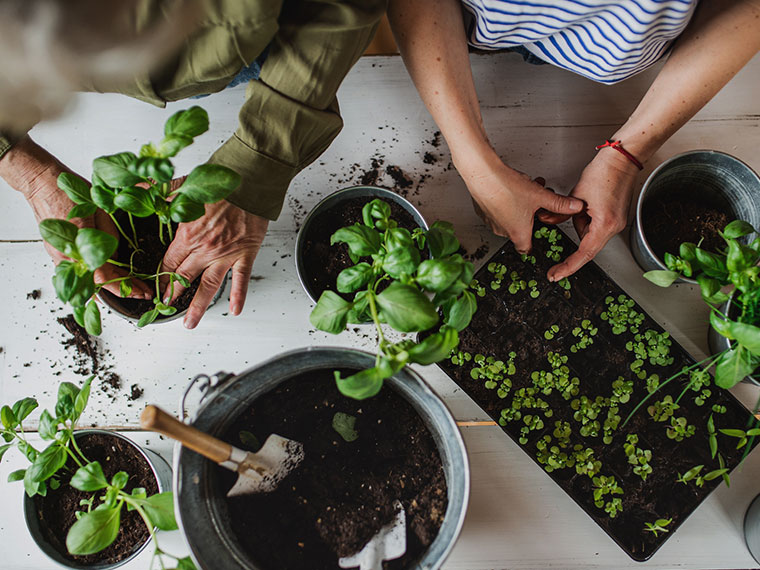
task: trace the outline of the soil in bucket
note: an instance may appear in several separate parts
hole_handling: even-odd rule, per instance
[[[358,552],[376,532],[394,518],[394,500],[400,500],[406,512],[407,552],[402,558],[384,563],[385,570],[409,568],[436,538],[448,504],[446,481],[440,457],[432,436],[413,407],[387,385],[372,399],[357,401],[342,396],[336,388],[332,369],[308,373],[291,379],[256,400],[251,408],[237,419],[222,438],[250,450],[252,438],[262,443],[271,432],[304,443],[305,459],[273,492],[227,499],[231,526],[239,544],[262,570],[331,570],[339,568],[338,558]],[[356,418],[354,429],[358,438],[347,442],[333,427],[334,416],[339,412]],[[235,481],[235,475],[219,467],[220,493],[225,494]],[[345,376],[353,371],[341,371]]]
[[[137,511],[127,512],[126,508],[122,509],[120,530],[114,542],[104,550],[94,554],[83,556],[69,554],[66,548],[66,536],[70,528],[77,521],[75,513],[86,508],[80,505],[80,501],[89,499],[93,494],[77,490],[68,484],[78,466],[69,458],[59,489],[48,489],[46,497],[35,496],[34,503],[40,523],[40,529],[46,541],[66,558],[81,565],[97,565],[113,564],[129,557],[144,544],[150,535]],[[129,481],[124,491],[130,494],[133,488],[144,487],[149,496],[158,492],[158,484],[149,464],[129,442],[117,437],[98,433],[78,436],[77,443],[88,461],[98,461],[108,481],[120,470],[129,474]],[[95,500],[95,504],[99,503],[100,492]]]
[[[158,220],[154,217],[139,218],[132,216],[138,238],[138,244],[141,251],[134,256],[133,260],[135,272],[151,275],[155,274],[168,248],[170,241],[165,231],[164,239],[166,243],[161,243],[158,234]],[[129,298],[125,299],[116,296],[107,291],[103,290],[103,294],[113,301],[120,311],[129,317],[138,318],[147,311],[152,310],[155,306],[152,300],[135,299]],[[173,304],[179,313],[188,308],[200,284],[200,279],[196,279],[191,285]],[[133,253],[127,241],[120,236],[116,259],[127,263]],[[121,219],[117,212],[117,219],[125,232],[130,232],[131,228],[127,219]],[[151,290],[155,287],[155,281],[147,283]],[[171,224],[175,236],[177,229],[177,224]],[[160,314],[156,320],[168,318]]]
[[[330,237],[340,228],[362,222],[362,208],[372,197],[357,197],[341,202],[334,207],[315,216],[309,223],[309,234],[304,241],[303,255],[305,272],[304,280],[317,299],[324,290],[330,289],[337,292],[335,286],[339,272],[355,264],[350,260],[348,246],[343,243],[330,245]],[[391,217],[398,222],[400,227],[413,231],[418,225],[412,215],[396,202],[385,200],[391,207]],[[353,299],[354,294],[337,293],[347,300]]]
[[[700,247],[708,251],[716,251],[726,246],[719,233],[732,219],[733,215],[730,209],[720,204],[693,196],[669,195],[661,197],[655,197],[645,202],[642,212],[642,220],[647,240],[658,259],[663,260],[666,252],[678,255],[680,244],[684,242],[698,243],[702,240]]]

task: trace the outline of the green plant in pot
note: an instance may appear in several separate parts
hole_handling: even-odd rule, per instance
[[[136,278],[154,286],[156,294],[151,307],[143,312],[137,323],[140,328],[160,318],[173,315],[178,309],[163,302],[159,282],[162,277],[168,278],[169,291],[173,292],[175,281],[188,288],[191,284],[176,272],[162,272],[160,260],[156,267],[138,268],[136,261],[142,252],[141,238],[135,226],[135,218],[152,219],[158,235],[154,238],[166,247],[173,238],[174,224],[195,221],[205,214],[204,205],[217,202],[227,197],[240,183],[240,175],[222,165],[204,164],[194,168],[178,188],[172,189],[175,168],[170,159],[193,142],[194,138],[208,130],[208,116],[201,107],[193,107],[173,114],[166,122],[162,142],[144,144],[138,154],[124,152],[95,158],[91,185],[72,173],[62,173],[58,179],[58,186],[75,204],[67,218],[92,216],[99,208],[110,217],[118,231],[118,237],[94,228],[80,228],[67,220],[45,219],[40,222],[39,229],[44,240],[67,257],[56,268],[53,282],[58,299],[72,306],[74,317],[90,334],[97,335],[101,332],[100,311],[94,297],[106,286],[118,283],[121,297],[130,297]],[[101,283],[95,281],[95,272],[107,263],[125,270],[123,276]],[[119,259],[114,259],[120,240],[128,245],[128,252]]]
[[[678,254],[665,253],[665,262],[668,269],[647,272],[643,276],[659,286],[666,287],[682,276],[695,278],[700,287],[703,300],[711,307],[710,321],[713,331],[729,341],[728,347],[714,354],[701,363],[708,367],[715,364],[715,379],[717,386],[729,389],[754,372],[760,365],[760,290],[760,268],[757,264],[760,259],[760,236],[749,239],[758,232],[753,226],[743,220],[736,220],[726,225],[721,235],[727,245],[723,250],[715,252],[706,251],[697,244],[686,242],[681,244]],[[733,286],[733,292],[723,292],[723,286]],[[729,300],[732,310],[727,309]]]
[[[49,444],[39,451],[29,441],[21,423],[38,407],[38,402],[32,397],[23,398],[12,405],[0,407],[1,435],[5,442],[0,448],[0,458],[13,446],[28,459],[29,467],[9,473],[8,482],[21,481],[29,498],[41,497],[40,503],[60,499],[71,492],[80,497],[78,508],[74,513],[76,520],[68,530],[48,528],[49,534],[42,538],[52,550],[57,540],[48,538],[65,533],[65,548],[70,556],[56,556],[57,561],[63,563],[70,561],[78,568],[91,563],[103,566],[104,560],[75,558],[99,553],[115,542],[123,524],[135,526],[143,523],[147,531],[147,536],[154,539],[154,560],[158,560],[162,568],[166,568],[162,557],[170,557],[181,568],[194,568],[189,558],[178,558],[160,549],[155,539],[155,529],[176,531],[172,492],[160,492],[149,495],[145,487],[135,487],[137,474],[118,470],[108,477],[100,461],[88,459],[87,455],[95,451],[91,448],[83,451],[79,435],[86,432],[79,431],[78,423],[88,402],[92,378],[90,377],[79,387],[66,381],[59,385],[56,404],[53,412],[44,409],[39,417],[38,437]],[[108,466],[108,471],[113,471],[123,459],[109,443],[105,454],[113,464]],[[123,559],[131,557],[140,545],[129,545],[131,549],[120,555]],[[56,524],[41,516],[39,526]],[[140,517],[127,519],[126,513],[135,511]],[[145,536],[131,527],[131,536]],[[53,507],[58,510],[63,503],[55,502]],[[105,560],[116,565],[120,560]],[[39,512],[47,513],[43,506]]]
[[[417,228],[412,231],[402,228],[392,219],[390,206],[378,198],[367,203],[362,210],[362,222],[339,229],[331,236],[331,244],[346,243],[353,264],[338,275],[336,287],[340,293],[355,293],[352,302],[329,290],[323,292],[310,316],[311,323],[318,329],[334,334],[342,332],[349,323],[375,323],[378,337],[378,350],[375,366],[344,378],[336,370],[335,377],[340,393],[355,399],[370,398],[379,392],[385,380],[410,363],[432,364],[447,358],[460,342],[458,332],[467,327],[477,308],[476,298],[470,287],[474,271],[472,264],[457,253],[460,245],[449,222],[436,221],[429,230]],[[440,322],[439,309],[443,315],[443,324],[439,331],[419,342],[409,339],[392,342],[385,337],[382,325],[387,324],[396,331],[410,333],[430,330]],[[427,247],[429,259],[422,259]]]

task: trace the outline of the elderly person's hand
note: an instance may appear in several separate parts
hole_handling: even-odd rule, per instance
[[[191,330],[198,324],[222,283],[227,272],[232,268],[232,278],[230,298],[230,312],[234,315],[239,315],[244,305],[253,264],[267,231],[268,220],[250,213],[226,201],[205,205],[206,214],[195,221],[181,224],[164,258],[163,271],[176,272],[192,282],[201,275],[200,285],[188,309],[183,323]],[[185,290],[179,283],[174,283],[174,292],[169,302],[173,301]],[[164,298],[170,294],[164,282]]]

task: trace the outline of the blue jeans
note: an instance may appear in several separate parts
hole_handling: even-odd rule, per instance
[[[268,55],[269,47],[268,45],[257,58],[249,65],[242,68],[226,87],[227,88],[234,87],[243,83],[247,83],[252,80],[258,80],[262,67]],[[192,96],[191,99],[198,99],[208,97],[210,94],[202,94],[200,95]]]

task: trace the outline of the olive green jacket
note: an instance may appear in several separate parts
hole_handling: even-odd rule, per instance
[[[242,175],[242,184],[227,200],[254,214],[273,220],[279,216],[287,189],[293,177],[314,160],[327,148],[342,127],[336,95],[340,83],[372,39],[378,21],[385,9],[386,0],[211,0],[203,3],[204,13],[198,26],[175,56],[158,70],[120,86],[92,84],[83,86],[85,91],[122,93],[159,106],[195,95],[222,91],[243,67],[252,63],[269,44],[269,52],[258,80],[249,82],[236,133],[212,155],[210,162],[226,165]],[[162,0],[138,0],[135,21],[138,32],[162,17]],[[0,157],[11,148],[14,139],[0,134]]]

